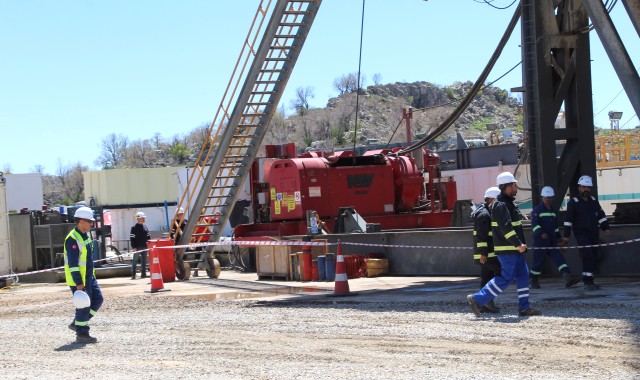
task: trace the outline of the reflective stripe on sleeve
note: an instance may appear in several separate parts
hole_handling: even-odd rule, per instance
[[[504,235],[505,240],[506,239],[510,239],[509,238],[516,235],[516,232],[513,230],[511,230],[511,231]]]
[[[603,219],[602,217],[599,221],[598,219],[598,222],[600,224],[607,220],[605,216]]]
[[[573,223],[571,222],[564,222],[564,226],[571,227],[572,227]]]
[[[534,227],[533,230],[534,231],[536,231],[542,228],[540,225],[538,225]]]
[[[476,246],[479,248],[482,247],[488,247],[488,246],[487,242],[478,242]]]

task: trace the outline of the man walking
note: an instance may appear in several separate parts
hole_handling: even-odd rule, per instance
[[[541,191],[542,203],[535,207],[532,212],[531,224],[533,233],[533,247],[542,249],[533,249],[533,263],[530,271],[531,281],[531,288],[536,289],[540,289],[539,278],[546,256],[550,256],[554,264],[560,273],[567,288],[581,281],[581,279],[571,276],[569,268],[561,252],[557,247],[566,245],[565,241],[560,234],[557,224],[557,219],[556,210],[552,207],[553,198],[555,195],[553,188],[549,186],[544,186]]]
[[[151,239],[148,228],[144,223],[147,216],[142,212],[138,212],[136,215],[137,223],[131,227],[130,238],[131,247],[136,251],[142,251],[134,253],[132,261],[131,272],[131,279],[136,279],[137,263],[139,259],[141,261],[140,278],[146,278],[147,256],[147,241]]]
[[[578,181],[578,191],[580,196],[571,198],[567,206],[567,211],[564,226],[564,237],[568,239],[573,230],[578,245],[586,246],[599,244],[599,228],[605,232],[605,236],[608,236],[610,232],[610,227],[603,210],[596,198],[591,195],[591,189],[593,185],[592,178],[584,174]],[[595,284],[594,279],[594,275],[597,264],[597,248],[592,247],[580,248],[583,268],[582,277],[584,285],[584,289],[588,291],[599,290],[600,286]]]
[[[515,278],[517,289],[519,307],[518,316],[525,316],[540,315],[539,311],[530,307],[529,302],[529,271],[524,256],[527,249],[522,228],[522,216],[514,201],[518,188],[516,178],[510,172],[503,172],[497,176],[497,184],[501,192],[491,206],[492,229],[494,248],[501,265],[501,274],[493,278],[477,293],[467,296],[467,300],[476,316],[480,316],[481,308],[504,291]]]
[[[491,228],[491,215],[489,207],[500,193],[499,187],[492,187],[485,190],[484,203],[479,205],[474,211],[471,216],[474,223],[473,238],[474,236],[474,262],[480,265],[481,269],[481,288],[485,286],[490,280],[501,273],[501,268],[500,263],[495,254]],[[495,305],[493,299],[486,303],[480,310],[495,313],[497,313],[501,310]]]
[[[64,244],[64,267],[66,282],[73,294],[78,290],[85,291],[90,299],[90,307],[76,309],[74,321],[67,327],[76,332],[76,343],[96,343],[97,339],[89,335],[89,320],[97,313],[103,302],[103,297],[99,286],[95,278],[95,272],[93,264],[93,256],[95,247],[89,234],[95,220],[91,209],[87,207],[79,207],[74,214],[75,228],[66,236]]]

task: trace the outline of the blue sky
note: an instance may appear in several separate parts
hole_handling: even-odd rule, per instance
[[[102,138],[112,133],[125,135],[131,140],[150,138],[157,131],[165,138],[185,134],[203,124],[211,123],[260,0],[213,1],[201,0],[169,1],[163,0],[109,1],[0,1],[0,126],[5,137],[0,154],[0,170],[10,166],[12,173],[27,173],[38,164],[44,166],[46,173],[54,174],[59,162],[65,165],[80,162],[94,169]],[[366,4],[362,70],[370,85],[373,74],[381,73],[383,83],[426,81],[445,86],[457,81],[475,81],[497,44],[514,10],[497,10],[482,2],[471,0],[368,0]],[[324,0],[282,99],[288,107],[297,87],[312,86],[316,95],[310,105],[320,107],[337,94],[332,81],[343,74],[357,71],[362,0]],[[621,124],[629,128],[640,124],[620,83],[596,35],[592,32],[592,68],[595,122],[597,126],[609,128],[608,110],[624,111]],[[640,40],[619,2],[611,16],[637,68],[640,64]],[[517,29],[488,80],[497,78],[520,61],[520,33]],[[522,85],[520,69],[516,70],[494,85],[507,89]],[[493,0],[495,6],[508,6],[513,0]]]

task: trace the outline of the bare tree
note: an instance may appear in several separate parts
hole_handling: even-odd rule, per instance
[[[64,165],[61,160],[58,160],[58,166],[56,172],[60,186],[60,190],[62,198],[62,203],[73,204],[84,199],[84,182],[82,174],[83,171],[89,171],[88,167],[84,166],[79,162],[69,165]]]
[[[149,140],[137,140],[130,144],[126,152],[125,164],[127,167],[136,168],[154,166],[157,160],[157,152],[152,146],[152,142]]]
[[[305,87],[298,87],[295,92],[296,96],[294,100],[292,100],[292,108],[296,110],[296,113],[300,116],[305,116],[309,109],[309,100],[315,97],[314,88],[310,86]]]
[[[374,83],[374,85],[380,85],[382,82],[382,75],[379,73],[375,73],[372,79]]]
[[[128,138],[122,135],[117,136],[112,133],[104,138],[101,142],[101,153],[99,157],[96,161],[96,164],[101,166],[104,169],[110,169],[122,166],[126,156],[126,152],[128,145]]]
[[[188,148],[195,154],[200,154],[200,153],[207,142],[210,141],[211,137],[210,129],[211,123],[203,123],[188,134],[186,139]]]
[[[285,108],[283,104],[281,106],[271,120],[269,127],[266,134],[264,144],[279,144],[283,142],[289,142],[290,136],[290,122],[286,120],[285,113]]]
[[[3,173],[6,174],[11,174],[11,164],[7,163],[5,163],[3,169]]]
[[[333,83],[335,89],[338,91],[339,95],[342,95],[348,93],[355,92],[358,86],[357,79],[357,74],[353,73],[349,73],[341,76],[335,79]]]
[[[44,174],[44,166],[40,164],[36,164],[29,170],[33,173],[38,173],[42,175]]]

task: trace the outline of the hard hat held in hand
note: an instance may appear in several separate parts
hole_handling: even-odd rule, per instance
[[[499,174],[497,178],[497,185],[500,185],[513,183],[517,183],[517,181],[511,172],[504,172],[500,174]]]
[[[541,192],[541,196],[544,197],[552,197],[555,195],[554,192],[553,188],[549,186],[546,186],[542,188]]]
[[[89,297],[87,293],[81,290],[78,290],[74,292],[73,297],[73,303],[75,307],[75,308],[80,309],[89,307],[91,302]]]
[[[592,178],[591,177],[587,175],[584,175],[580,177],[578,181],[578,185],[585,186],[589,186],[589,187],[593,186]]]
[[[74,214],[74,218],[84,219],[86,220],[95,221],[93,211],[88,207],[81,207],[76,210]]]

